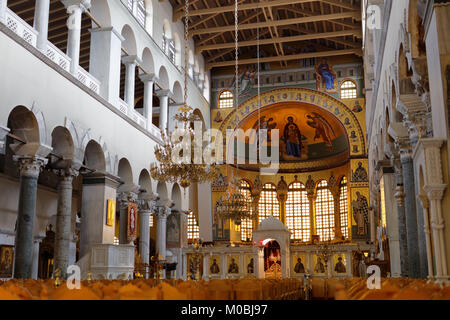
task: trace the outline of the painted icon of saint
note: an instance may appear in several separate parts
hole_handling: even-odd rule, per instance
[[[288,120],[288,124],[285,126],[284,131],[284,138],[286,145],[286,154],[292,156],[299,158],[301,157],[301,150],[302,146],[301,137],[302,137],[298,126],[294,123],[294,119],[290,116],[287,120]]]

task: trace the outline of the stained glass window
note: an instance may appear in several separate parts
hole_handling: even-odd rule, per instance
[[[242,218],[240,227],[241,237],[241,241],[245,241],[250,240],[252,239],[252,235],[253,225],[252,219],[243,219]],[[250,186],[248,182],[244,180],[241,180],[240,188],[239,189],[240,193],[244,195],[245,196],[248,203],[251,203],[252,200],[251,195]]]
[[[199,227],[195,216],[193,212],[191,211],[190,211],[188,216],[188,220],[187,229],[188,240],[192,240],[200,238],[199,237]]]
[[[348,217],[348,192],[347,181],[345,177],[341,180],[340,189],[340,196],[339,200],[340,210],[340,218],[341,230],[342,234],[345,238],[349,238]]]
[[[315,203],[316,215],[316,232],[320,237],[320,241],[327,241],[331,240],[334,236],[335,219],[334,212],[334,200],[332,195],[328,188],[326,181],[321,181],[317,188],[317,195]]]
[[[343,82],[340,88],[340,95],[341,99],[353,99],[357,98],[357,88],[356,84],[352,81],[350,80],[348,80]]]
[[[231,91],[227,90],[226,90],[222,92],[219,97],[218,106],[220,108],[229,108],[233,107],[233,94]]]
[[[272,215],[280,220],[280,208],[275,185],[271,184],[272,183],[268,183],[264,185],[262,190],[258,204],[258,209],[259,217],[258,221],[259,223],[263,220],[271,216]]]
[[[304,185],[296,182],[297,183],[292,183],[289,187],[287,200],[286,203],[286,222],[287,226],[291,232],[291,239],[296,240],[301,240],[305,242],[310,241],[310,211],[309,202],[306,189]]]

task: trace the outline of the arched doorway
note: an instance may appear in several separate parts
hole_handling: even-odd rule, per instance
[[[266,278],[281,278],[282,274],[281,263],[281,249],[279,243],[275,240],[270,240],[264,248],[264,269]]]

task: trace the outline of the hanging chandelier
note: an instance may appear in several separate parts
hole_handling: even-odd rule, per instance
[[[217,178],[219,174],[219,170],[216,164],[212,164],[194,163],[194,151],[198,148],[202,149],[202,138],[198,146],[195,137],[195,133],[191,126],[196,121],[201,121],[200,117],[194,113],[194,109],[187,104],[188,80],[188,48],[189,26],[189,0],[185,0],[185,57],[184,80],[184,105],[178,109],[178,113],[173,118],[177,123],[181,124],[181,128],[175,127],[175,129],[182,133],[180,138],[177,140],[172,139],[172,135],[167,128],[161,131],[162,144],[155,147],[155,156],[158,163],[151,164],[150,171],[152,178],[158,181],[174,183],[179,183],[181,187],[185,189],[193,183],[201,183],[210,182]],[[186,146],[183,140],[187,135],[190,139],[190,157],[186,158],[182,146]],[[178,156],[179,159],[188,159],[188,161],[174,161],[172,156]]]
[[[216,203],[215,208],[215,214],[220,218],[225,220],[229,219],[234,221],[236,225],[240,225],[243,219],[256,219],[257,215],[258,207],[255,202],[252,201],[244,194],[240,190],[242,182],[237,174],[233,177],[229,178],[227,194],[225,196],[220,198]],[[239,80],[238,59],[238,0],[235,0],[235,76],[235,110],[237,110],[239,95],[239,85],[238,78]],[[237,164],[236,172],[239,168],[239,164]]]

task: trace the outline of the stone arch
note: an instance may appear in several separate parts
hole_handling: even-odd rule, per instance
[[[170,84],[168,72],[164,66],[161,66],[158,73],[159,83],[162,87],[162,89],[170,89]]]
[[[118,165],[118,175],[122,180],[125,184],[130,185],[133,183],[133,177],[132,170],[131,166],[129,162],[126,158],[121,158]]]
[[[96,19],[102,26],[102,27],[106,27],[111,26],[111,15],[109,6],[107,0],[96,0],[91,2],[91,6],[90,11],[92,14]],[[93,26],[96,27],[96,26],[93,22]]]
[[[192,49],[189,49],[188,56],[188,73],[191,78],[193,78],[194,67],[195,61],[194,53]]]
[[[174,208],[181,210],[182,208],[182,195],[180,187],[177,183],[175,183],[172,188],[171,196],[172,200],[175,203]]]
[[[165,205],[169,199],[169,197],[166,183],[159,181],[157,185],[157,190],[156,188],[159,197],[158,204],[159,205]]]
[[[174,85],[173,86],[172,93],[173,91],[174,98],[177,103],[183,103],[184,101],[183,90],[181,85],[179,81],[175,81]]]
[[[180,66],[182,65],[181,56],[182,50],[181,46],[181,42],[180,37],[176,31],[173,35],[173,38],[175,50],[175,60],[174,62],[176,66]]]
[[[204,81],[203,95],[208,102],[210,101],[210,84],[208,75],[206,73]]]
[[[137,43],[135,35],[132,29],[129,25],[124,25],[122,29],[121,34],[123,36],[124,40],[122,43],[122,47],[126,50],[129,55],[137,55]]]
[[[151,193],[152,191],[152,184],[149,172],[145,169],[143,169],[140,174],[139,179],[139,183],[141,190],[145,190],[146,193]]]
[[[56,155],[53,160],[52,158],[53,166],[64,168],[71,165],[75,159],[75,152],[74,141],[70,132],[67,128],[59,126],[53,130],[52,135],[52,145],[53,151]]]
[[[93,140],[90,140],[85,149],[84,158],[84,164],[90,169],[94,170],[105,171],[106,169],[106,161],[104,153],[100,144]]]
[[[171,25],[168,19],[164,19],[163,22],[163,26],[162,24],[163,30],[163,37],[164,35],[166,39],[172,39],[172,32]]]
[[[412,69],[409,65],[408,59],[402,42],[400,46],[398,56],[398,71],[399,91],[399,95],[406,94],[410,94],[415,93],[415,87],[411,79],[413,74]]]
[[[153,16],[154,12],[152,0],[145,0],[146,17],[145,28],[150,35],[154,35],[152,34],[153,30]]]
[[[23,106],[16,106],[10,113],[8,118],[8,122],[7,126],[11,129],[11,134],[15,135],[22,139],[27,143],[33,143],[40,144],[42,139],[42,135],[37,118],[33,112],[27,108]]]
[[[153,55],[148,47],[147,47],[143,50],[142,57],[142,66],[149,74],[155,73],[155,67]]]

